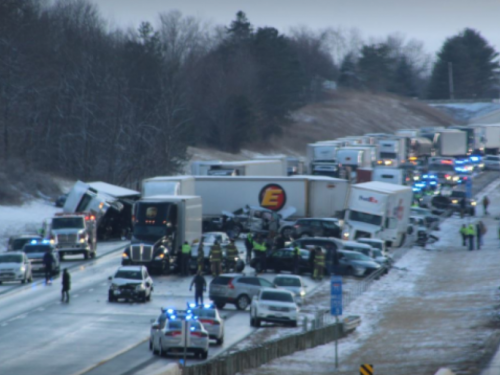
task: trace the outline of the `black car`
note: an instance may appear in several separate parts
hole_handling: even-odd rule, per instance
[[[277,274],[281,271],[294,271],[294,267],[293,248],[284,248],[271,251],[267,256],[266,261],[266,270],[262,270],[261,260],[258,258],[253,258],[249,264],[258,272],[266,271],[269,269],[274,270]],[[310,250],[306,249],[300,249],[299,268],[299,273],[312,273],[312,264],[310,261]]]
[[[334,218],[303,218],[305,219],[300,219],[295,222],[293,230],[293,235],[295,238],[310,237],[333,237],[340,238],[342,232],[339,220]]]

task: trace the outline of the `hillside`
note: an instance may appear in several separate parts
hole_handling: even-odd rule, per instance
[[[384,94],[373,94],[361,92],[340,91],[330,95],[328,99],[320,103],[313,104],[303,107],[292,114],[291,123],[281,136],[272,138],[267,143],[250,145],[247,149],[236,155],[223,153],[217,151],[197,148],[190,148],[191,160],[241,160],[250,157],[256,153],[265,154],[277,154],[281,153],[291,155],[304,156],[306,151],[306,145],[312,142],[353,135],[361,135],[366,133],[389,132],[402,128],[417,128],[427,126],[446,126],[454,123],[453,118],[447,114],[424,103],[410,99]]]

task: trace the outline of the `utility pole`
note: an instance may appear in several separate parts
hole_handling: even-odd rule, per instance
[[[449,90],[450,100],[453,100],[454,98],[454,93],[453,74],[453,69],[452,62],[448,62],[448,70],[449,86]]]

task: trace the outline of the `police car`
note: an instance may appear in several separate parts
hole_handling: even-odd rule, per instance
[[[166,357],[169,354],[183,354],[185,349],[188,354],[191,354],[205,360],[208,356],[209,340],[209,334],[200,321],[197,316],[193,315],[193,311],[189,310],[162,309],[162,313],[156,322],[154,322],[151,328],[150,345],[153,354]]]
[[[216,341],[217,345],[222,345],[224,341],[224,320],[220,316],[218,311],[215,307],[213,303],[210,303],[197,306],[195,303],[188,303],[188,307],[203,325],[209,334],[209,338]]]

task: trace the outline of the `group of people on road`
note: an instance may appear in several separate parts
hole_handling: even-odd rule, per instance
[[[46,285],[52,285],[52,281],[54,262],[54,257],[53,253],[49,250],[47,250],[44,255],[42,260],[45,268],[45,281]],[[62,280],[61,302],[65,302],[69,303],[70,298],[69,293],[71,286],[71,277],[69,273],[67,268],[63,269]]]
[[[483,237],[486,233],[487,229],[485,225],[481,220],[476,223],[463,224],[459,231],[462,237],[462,246],[468,246],[469,251],[475,250],[475,246],[479,251],[483,243]]]

